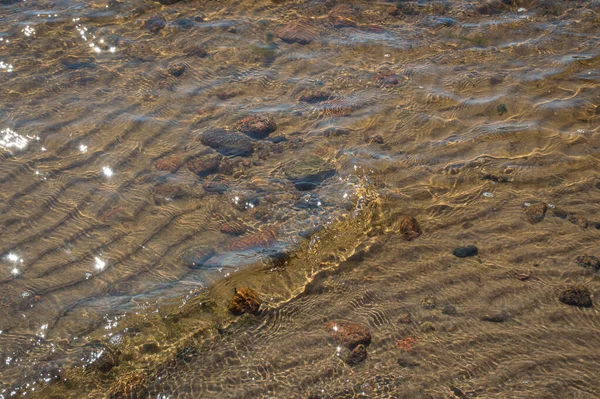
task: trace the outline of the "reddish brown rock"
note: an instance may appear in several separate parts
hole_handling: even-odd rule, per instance
[[[384,139],[382,135],[376,134],[375,135],[367,136],[365,138],[365,142],[369,143],[384,144]]]
[[[325,324],[325,326],[331,336],[335,341],[351,350],[360,345],[368,346],[371,342],[372,338],[369,330],[365,326],[358,324],[342,321],[332,321]]]
[[[209,175],[218,171],[222,158],[219,154],[215,156],[200,156],[189,161],[186,165],[189,170],[194,173],[201,177]]]
[[[230,312],[236,315],[240,315],[246,313],[252,314],[256,315],[260,313],[260,309],[261,301],[259,295],[253,290],[247,287],[243,287],[239,289],[235,288],[233,297],[228,308]]]
[[[314,103],[325,101],[333,97],[330,93],[323,91],[322,91],[313,90],[306,92],[300,96],[298,100],[299,102]]]
[[[157,170],[167,171],[171,173],[175,173],[181,166],[184,162],[182,157],[178,155],[172,155],[160,159],[155,162],[154,165]]]
[[[258,139],[263,139],[269,136],[273,132],[278,128],[273,118],[259,115],[245,117],[239,121],[232,127],[236,130],[240,131],[245,134],[253,138]]]
[[[569,214],[567,218],[568,221],[584,229],[588,227],[588,223],[587,219],[580,215],[573,214]]]
[[[316,29],[312,25],[307,22],[301,21],[296,21],[284,25],[274,31],[274,34],[286,43],[297,43],[306,45],[312,42],[317,37],[318,33]]]
[[[542,203],[533,204],[525,208],[525,212],[529,222],[533,224],[541,222],[545,217],[547,210],[547,204],[544,202],[540,202]]]
[[[276,230],[273,228],[268,228],[268,229],[254,233],[246,235],[232,242],[227,248],[228,250],[235,251],[241,251],[253,248],[266,248],[271,246],[277,242],[276,235]]]
[[[240,222],[224,222],[220,227],[220,231],[225,234],[238,236],[243,234],[247,232],[247,228],[246,225]]]
[[[225,192],[229,189],[229,185],[227,179],[220,175],[216,175],[210,177],[204,182],[202,186],[205,192],[221,194]]]
[[[162,184],[154,188],[153,195],[155,202],[158,204],[170,201],[181,197],[185,193],[180,186],[176,184]]]
[[[420,226],[415,218],[410,216],[404,216],[400,224],[400,232],[406,240],[410,241],[418,237],[423,233]]]

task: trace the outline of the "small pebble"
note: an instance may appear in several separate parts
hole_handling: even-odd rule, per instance
[[[467,245],[469,246],[462,247],[458,247],[453,250],[453,254],[457,257],[463,258],[468,257],[474,256],[478,254],[478,248],[474,245]]]

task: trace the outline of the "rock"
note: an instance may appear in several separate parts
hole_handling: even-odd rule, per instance
[[[230,156],[250,156],[254,151],[254,147],[252,141],[246,136],[239,133],[226,131],[225,129],[213,129],[205,132],[201,135],[200,140],[201,143],[214,149],[223,155]]]
[[[501,0],[487,0],[480,3],[476,8],[479,13],[487,15],[491,15],[498,14],[502,12],[506,9],[506,4]]]
[[[193,46],[186,47],[184,50],[184,54],[189,57],[194,57],[203,58],[207,56],[208,56],[208,54],[206,50],[202,47],[197,45],[191,45]]]
[[[364,326],[359,324],[342,321],[331,321],[325,324],[325,328],[329,331],[330,335],[338,344],[342,345],[351,350],[360,345],[367,346],[370,344],[372,339],[370,331]]]
[[[497,323],[501,323],[509,320],[509,315],[505,312],[501,311],[497,311],[495,312],[487,313],[481,316],[480,320],[483,321]]]
[[[415,218],[411,216],[404,216],[401,221],[399,229],[400,232],[407,241],[410,241],[419,237],[423,233],[420,226]]]
[[[582,307],[590,307],[593,305],[590,292],[585,286],[579,285],[570,286],[562,290],[559,295],[559,300],[564,303],[568,305]]]
[[[117,281],[109,286],[106,291],[111,296],[124,296],[131,295],[133,291],[133,284],[128,281]]]
[[[375,79],[378,84],[382,86],[393,86],[398,84],[399,82],[398,76],[394,73],[390,72],[384,72],[379,74],[378,74]]]
[[[178,155],[169,155],[171,156],[164,157],[154,162],[154,167],[159,170],[166,171],[174,173],[180,168],[184,161],[182,157]]]
[[[165,5],[171,5],[179,2],[182,0],[157,0],[160,4]]]
[[[425,333],[435,331],[435,327],[433,324],[433,323],[427,321],[420,324],[420,330]]]
[[[232,235],[236,236],[241,235],[247,232],[247,228],[245,224],[238,222],[224,222],[220,227],[220,231],[225,234]]]
[[[83,352],[84,369],[98,371],[102,373],[107,373],[118,364],[118,354],[108,347],[100,343],[93,343],[85,345]]]
[[[180,254],[179,258],[183,265],[191,269],[198,269],[204,266],[207,261],[215,255],[215,251],[212,247],[204,245],[197,245],[191,247],[187,249],[181,254]]]
[[[490,85],[494,86],[499,84],[503,82],[503,80],[504,80],[502,76],[496,75],[497,76],[493,76],[489,78]]]
[[[424,309],[430,310],[435,309],[437,304],[437,300],[435,296],[433,295],[428,295],[422,299],[421,303]]]
[[[305,93],[299,97],[298,101],[301,102],[312,103],[310,104],[326,101],[333,97],[330,93],[323,91],[319,91],[313,90]]]
[[[173,64],[168,66],[167,72],[171,75],[175,77],[179,77],[182,76],[186,69],[186,65],[184,64]]]
[[[399,358],[397,361],[397,362],[400,367],[407,368],[414,368],[419,366],[419,363],[414,361],[408,360],[403,358]]]
[[[569,214],[567,220],[583,229],[587,228],[588,227],[588,223],[587,219],[580,215],[573,214]]]
[[[505,176],[503,175],[486,172],[480,172],[480,178],[484,180],[488,180],[500,183],[511,182],[514,180],[511,176]]]
[[[365,137],[365,142],[370,143],[380,144],[384,144],[384,139],[382,135],[376,134],[374,135],[373,135]]]
[[[580,266],[591,270],[596,272],[600,271],[600,261],[597,257],[593,256],[586,255],[582,256],[578,256],[575,260],[575,264],[576,263]]]
[[[88,68],[95,68],[96,64],[93,58],[68,56],[61,60],[61,62],[66,69],[71,70],[78,70]]]
[[[351,130],[343,128],[337,127],[328,127],[322,134],[326,137],[337,137],[350,135],[351,131]]]
[[[249,116],[242,119],[237,122],[233,127],[236,130],[240,131],[245,134],[255,139],[264,139],[277,129],[277,126],[275,122],[271,117],[261,116]]]
[[[544,201],[536,204],[532,204],[526,207],[525,208],[525,212],[529,222],[533,224],[541,222],[545,217],[547,210],[547,205]]]
[[[297,43],[305,45],[310,43],[316,38],[318,33],[316,29],[310,24],[306,22],[300,21],[296,21],[284,25],[275,30],[273,33],[283,41],[287,43]]]
[[[149,343],[144,343],[141,348],[141,352],[147,354],[152,354],[157,353],[161,350],[157,343],[153,342],[147,342]]]
[[[552,209],[552,212],[555,217],[558,217],[562,219],[566,219],[568,217],[568,213],[562,209],[557,207],[556,207]]]
[[[153,33],[157,33],[163,29],[167,24],[167,22],[165,18],[159,15],[154,15],[146,21],[144,23],[141,28],[148,30]]]
[[[368,356],[366,347],[362,344],[359,344],[349,353],[345,359],[344,359],[346,363],[352,366],[356,365],[362,362],[367,359]]]
[[[216,155],[212,156],[201,156],[197,157],[186,163],[187,168],[192,172],[201,177],[207,176],[217,172],[219,168],[222,158],[220,155]]]
[[[505,104],[499,104],[496,109],[499,115],[501,116],[506,113],[508,112],[507,108]]]
[[[462,247],[458,247],[453,250],[453,255],[457,257],[462,258],[474,256],[478,254],[478,248],[474,245],[467,245],[469,246]]]
[[[162,204],[166,203],[183,196],[184,190],[177,184],[170,184],[166,183],[155,187],[153,191],[153,197],[156,204]]]
[[[410,314],[409,313],[405,313],[401,315],[398,321],[399,323],[404,324],[411,324],[412,322],[412,318]]]
[[[291,181],[298,190],[302,191],[311,190],[315,188],[326,179],[335,175],[335,170],[327,162],[320,158],[316,157],[300,160],[287,165],[284,169],[285,176]]]
[[[449,315],[455,315],[457,312],[455,306],[454,306],[450,304],[445,304],[441,310],[442,314]]]
[[[264,230],[243,236],[229,244],[227,247],[228,250],[233,251],[243,251],[254,248],[268,248],[277,242],[276,233],[276,228],[268,228]]]
[[[209,178],[203,183],[202,187],[205,192],[211,193],[222,194],[229,190],[229,186],[227,180],[223,176],[219,175],[214,175]]]
[[[246,313],[257,315],[260,313],[261,300],[256,292],[247,287],[243,287],[239,289],[234,288],[234,295],[228,308],[230,312],[236,315],[240,315]]]

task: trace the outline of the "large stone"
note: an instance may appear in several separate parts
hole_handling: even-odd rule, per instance
[[[230,312],[236,315],[240,315],[244,313],[247,313],[256,315],[260,313],[260,309],[261,301],[258,294],[253,290],[247,287],[243,287],[239,289],[234,289],[234,295],[228,308]]]
[[[224,129],[212,129],[203,133],[200,138],[201,143],[214,149],[224,155],[229,156],[250,156],[254,151],[254,146],[251,140],[245,135],[235,132],[231,132]]]
[[[332,338],[338,343],[352,350],[360,345],[368,346],[371,342],[372,339],[370,331],[363,325],[344,321],[329,321],[325,326]]]
[[[240,120],[233,126],[235,130],[238,130],[247,135],[253,138],[258,139],[262,139],[266,138],[273,132],[278,128],[273,118],[259,115],[245,117]]]
[[[290,43],[309,44],[317,37],[318,33],[316,29],[312,25],[308,24],[310,23],[297,21],[286,24],[275,30],[275,35],[285,42]]]
[[[559,296],[559,300],[564,303],[568,305],[582,307],[591,307],[592,305],[591,292],[584,286],[576,285],[567,287],[560,292]]]

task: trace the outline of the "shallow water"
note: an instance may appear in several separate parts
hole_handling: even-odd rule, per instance
[[[574,261],[584,255],[599,257],[600,1],[549,1],[482,2],[188,1],[170,5],[141,1],[2,1],[0,22],[0,397],[211,398],[481,397],[488,398],[600,398],[598,347],[600,272]],[[340,319],[367,326],[372,335],[367,359],[352,367],[324,324]],[[277,125],[262,135],[237,133],[234,149],[207,145],[208,130],[242,128],[238,121],[249,116],[271,118]],[[234,316],[226,309],[235,287],[256,289],[263,301],[261,315]],[[572,284],[584,285],[592,294],[593,307],[568,306],[559,300],[560,291]],[[415,217],[424,234],[408,241],[399,223],[404,215]],[[478,255],[461,259],[452,254],[455,247],[477,245]],[[530,216],[543,201],[546,215]]]

